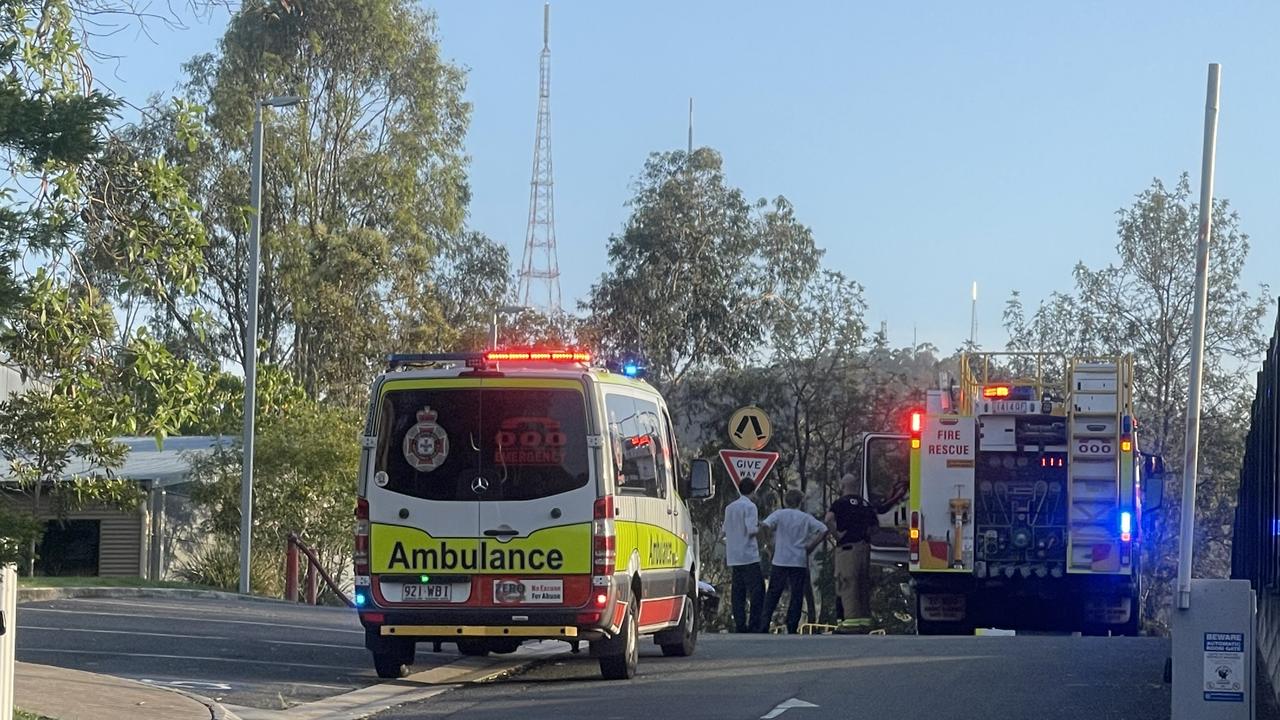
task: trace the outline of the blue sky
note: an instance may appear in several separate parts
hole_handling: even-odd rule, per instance
[[[913,332],[949,351],[968,335],[970,282],[979,282],[979,341],[990,348],[1004,343],[999,317],[1011,289],[1020,289],[1031,305],[1054,289],[1069,289],[1074,262],[1102,265],[1114,259],[1115,213],[1158,176],[1171,184],[1184,169],[1198,188],[1207,63],[1224,64],[1216,194],[1231,199],[1253,241],[1246,284],[1276,283],[1280,259],[1280,53],[1275,52],[1280,4],[1263,2],[880,3],[744,1],[612,3],[560,0],[552,5],[552,102],[557,234],[564,298],[580,298],[605,269],[605,242],[623,226],[632,181],[649,152],[685,147],[688,97],[695,99],[695,143],[723,153],[728,178],[752,197],[786,195],[827,253],[826,262],[865,285],[871,324],[886,321],[894,344],[910,344]],[[518,265],[525,232],[534,132],[542,4],[539,0],[434,1],[445,56],[469,70],[467,97],[475,105],[467,145],[473,194],[469,225],[508,245]],[[115,37],[106,49],[125,56],[99,76],[134,102],[173,87],[188,56],[213,48],[226,22],[224,12],[180,31],[152,26],[153,41],[130,33]]]

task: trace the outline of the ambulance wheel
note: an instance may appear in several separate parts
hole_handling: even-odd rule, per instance
[[[504,654],[514,653],[520,647],[521,641],[517,639],[502,639],[492,641],[488,649],[493,653]]]
[[[408,675],[414,659],[414,648],[412,644],[407,647],[393,648],[383,651],[372,651],[376,673],[380,678],[389,679],[395,679],[402,678]]]
[[[659,642],[664,656],[673,657],[686,657],[694,654],[696,647],[700,624],[696,610],[696,605],[691,597],[685,597],[681,623],[676,628],[669,632],[674,635],[678,633],[678,642]],[[667,637],[660,636],[658,640],[667,640]]]
[[[483,640],[468,639],[470,640],[458,640],[457,645],[460,653],[466,656],[473,656],[480,657],[488,655],[491,648],[488,642]]]
[[[608,680],[626,680],[634,677],[638,664],[638,632],[636,602],[634,599],[628,606],[622,628],[620,633],[621,645],[614,654],[599,656],[599,662],[602,676]]]

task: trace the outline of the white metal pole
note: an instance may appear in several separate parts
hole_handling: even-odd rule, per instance
[[[256,104],[252,138],[251,179],[251,207],[248,282],[246,305],[247,318],[244,345],[245,355],[243,445],[241,500],[240,559],[239,593],[247,595],[250,591],[250,569],[252,521],[254,441],[256,394],[256,370],[259,266],[260,262],[260,228],[263,130],[262,119],[262,102]]]
[[[1208,265],[1211,235],[1213,189],[1219,104],[1220,64],[1214,63],[1209,65],[1205,113],[1198,234],[1196,249],[1196,269],[1192,343],[1184,461],[1177,596],[1178,609],[1190,608],[1192,563],[1193,559],[1200,414],[1201,410],[1204,342],[1208,279]]]
[[[17,613],[16,597],[17,581],[17,564],[0,564],[0,612],[3,616],[4,635],[0,635],[0,720],[12,720],[15,697],[15,684],[14,677],[16,657]]]

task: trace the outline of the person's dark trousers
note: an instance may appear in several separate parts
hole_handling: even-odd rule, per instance
[[[762,614],[765,589],[763,576],[759,562],[743,565],[731,566],[732,576],[731,603],[736,632],[741,633],[751,632],[762,623]]]
[[[772,565],[766,596],[762,625],[756,627],[761,631],[765,631],[780,600],[784,588],[790,590],[786,618],[786,626],[789,633],[793,634],[797,632],[803,607],[805,584],[807,569],[803,567],[791,567]]]
[[[814,590],[812,582],[812,577],[810,569],[806,566],[804,584],[805,612],[806,622],[811,623],[818,623]]]

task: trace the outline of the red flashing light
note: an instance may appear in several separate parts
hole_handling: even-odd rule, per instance
[[[917,435],[922,432],[922,413],[918,411],[913,411],[910,415],[910,433]]]
[[[996,386],[988,386],[983,389],[983,396],[987,398],[1001,398],[1008,397],[1010,393],[1010,387],[1005,385],[1000,385]]]
[[[595,605],[602,608],[606,606],[608,601],[608,596],[604,593],[598,593],[595,597]]]
[[[564,349],[558,349],[546,350],[534,349],[532,350],[497,350],[487,351],[484,356],[486,361],[490,362],[505,361],[532,361],[578,363],[591,363],[591,354],[587,351]]]

